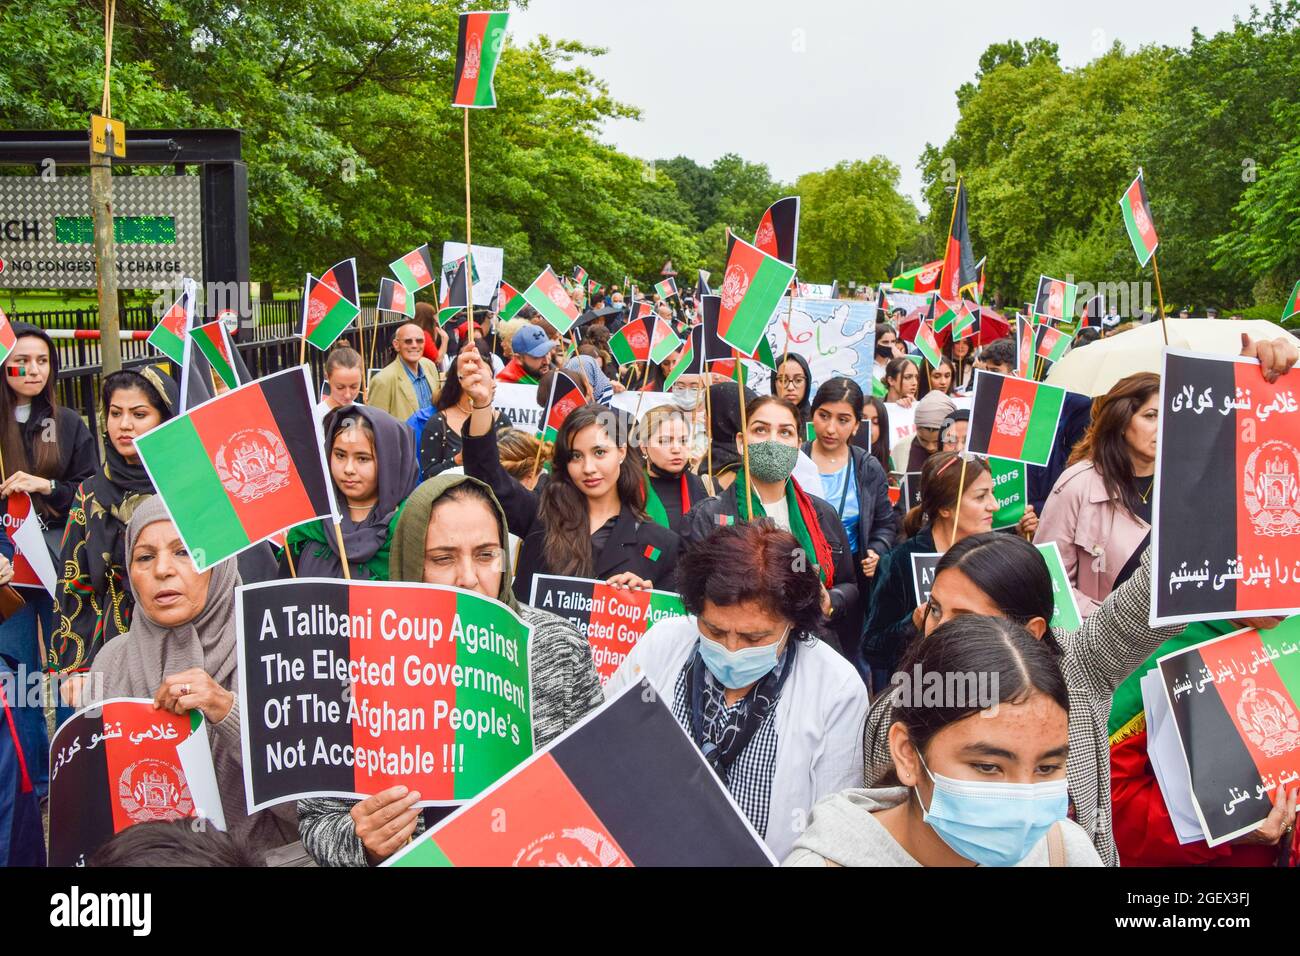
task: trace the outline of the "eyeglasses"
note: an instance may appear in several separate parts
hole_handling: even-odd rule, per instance
[[[780,375],[776,380],[779,385],[802,385],[806,383],[806,378],[802,376],[790,376]]]
[[[423,344],[423,338],[408,338],[404,339],[400,339],[398,344],[407,345]]]

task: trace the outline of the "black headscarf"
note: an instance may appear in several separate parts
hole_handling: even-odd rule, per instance
[[[741,416],[737,385],[734,381],[710,386],[709,393],[712,451],[712,473],[716,476],[740,461],[740,453],[736,446],[736,437],[741,431]],[[745,389],[746,404],[758,396],[751,390]]]

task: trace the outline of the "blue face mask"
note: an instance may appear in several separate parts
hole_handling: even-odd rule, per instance
[[[742,648],[733,652],[722,644],[700,634],[700,652],[705,665],[713,676],[727,688],[735,690],[747,687],[755,683],[775,668],[779,658],[779,651],[784,645],[784,638],[771,644]]]
[[[925,821],[955,853],[984,866],[1012,866],[1023,860],[1054,824],[1066,818],[1068,813],[1068,781],[1063,778],[1057,781],[1029,784],[957,780],[931,773],[922,758],[921,762],[934,785],[929,809],[922,807]]]

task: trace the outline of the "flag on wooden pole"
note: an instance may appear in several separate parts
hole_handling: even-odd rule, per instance
[[[493,82],[495,72],[505,40],[508,12],[477,11],[460,14],[453,88],[452,106],[468,108],[495,108],[496,102]]]

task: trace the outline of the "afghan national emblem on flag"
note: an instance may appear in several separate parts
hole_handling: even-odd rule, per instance
[[[1159,243],[1146,193],[1142,174],[1140,173],[1131,184],[1120,201],[1124,221],[1129,239],[1140,264],[1145,266],[1157,249]]]
[[[935,291],[943,268],[943,260],[938,260],[902,273],[891,280],[889,284],[893,290],[918,294]]]
[[[136,449],[199,571],[205,570],[283,529],[318,518],[337,516],[323,451],[323,440],[306,366],[297,366],[238,387],[163,423],[136,440]]]
[[[794,265],[796,259],[800,212],[800,196],[781,198],[768,208],[760,220],[755,236],[754,246],[766,253],[790,265]]]
[[[552,442],[556,440],[559,429],[569,414],[587,403],[586,395],[580,386],[571,378],[562,371],[557,370],[552,373],[550,394],[541,419],[542,425],[542,440]]]
[[[1077,293],[1077,285],[1043,275],[1040,279],[1033,309],[1034,316],[1057,322],[1068,322],[1073,320],[1075,312],[1075,304]]]
[[[1063,330],[1053,328],[1049,325],[1041,325],[1036,327],[1035,343],[1035,355],[1046,362],[1054,363],[1060,360],[1068,351],[1072,341],[1071,336]]]
[[[337,291],[350,303],[359,310],[359,290],[355,258],[351,258],[335,264],[319,277],[321,282]]]
[[[497,293],[496,304],[498,315],[502,321],[508,321],[514,317],[526,303],[517,289],[502,279]]]
[[[392,279],[384,277],[381,281],[377,304],[377,310],[400,314],[408,318],[414,317],[414,296],[408,292],[404,286]]]
[[[967,439],[967,450],[975,454],[1046,465],[1051,453],[1064,399],[1065,389],[977,369]]]
[[[655,292],[663,299],[669,299],[679,294],[675,278],[669,277],[655,284]]]
[[[414,293],[432,284],[434,280],[433,263],[427,244],[424,244],[390,263],[390,268],[408,293]]]
[[[147,342],[178,365],[184,361],[184,343],[194,316],[196,301],[196,286],[192,279],[184,279],[180,296],[173,302],[149,336]]]
[[[493,82],[495,72],[505,40],[508,12],[479,11],[460,14],[452,100],[452,106],[470,108],[494,108],[496,104]]]
[[[523,294],[524,301],[531,306],[561,335],[566,334],[576,322],[579,316],[579,311],[572,298],[550,266],[548,265]]]
[[[347,327],[360,313],[360,309],[341,294],[338,289],[326,284],[320,279],[309,274],[306,278],[302,310],[304,323],[301,333],[311,345],[320,350],[328,350]]]
[[[723,340],[745,355],[754,355],[776,309],[795,274],[794,267],[731,234],[729,238],[729,256],[721,287],[718,334]]]
[[[938,333],[943,331],[955,323],[962,309],[959,299],[956,305],[938,296],[932,304],[934,314],[933,321],[933,332]]]
[[[923,321],[918,328],[915,343],[918,350],[933,369],[938,367],[943,357],[934,331],[929,322]]]

